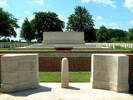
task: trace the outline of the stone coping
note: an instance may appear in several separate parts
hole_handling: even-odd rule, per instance
[[[102,56],[128,56],[125,54],[92,54],[92,56],[96,55],[99,56],[97,55]]]
[[[21,56],[34,55],[39,55],[37,54],[5,54],[2,56]]]
[[[70,45],[54,45],[54,48],[72,48],[74,46]]]
[[[133,53],[132,51],[128,50],[101,50],[103,51],[97,50],[99,51],[96,50],[92,50],[94,51],[90,50],[91,51],[85,50],[70,50],[72,51],[64,50],[59,51],[53,50],[0,50],[0,53]]]
[[[91,53],[39,53],[39,57],[91,57]]]

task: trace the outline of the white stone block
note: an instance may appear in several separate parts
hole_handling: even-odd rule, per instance
[[[128,79],[129,60],[128,56],[127,56],[123,54],[92,54],[91,66],[92,72],[91,78],[92,88],[106,89],[115,91],[120,92],[127,92],[129,90]]]
[[[39,76],[38,59],[38,55],[36,54],[5,54],[5,55],[1,57],[1,69],[2,67],[1,76],[1,81],[2,87],[1,85],[2,91],[3,92],[12,92],[19,91],[27,89],[36,88],[39,86]]]

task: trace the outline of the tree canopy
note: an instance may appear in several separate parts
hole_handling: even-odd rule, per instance
[[[0,7],[0,37],[8,37],[12,36],[16,37],[17,33],[16,35],[15,27],[16,29],[19,28],[18,24],[17,23],[17,19],[13,17],[13,15],[7,12],[3,11],[2,7],[1,9]]]
[[[133,28],[130,28],[129,31],[129,39],[132,40],[133,40]]]
[[[41,42],[43,38],[43,32],[52,31],[63,31],[64,26],[64,22],[59,19],[57,14],[53,12],[38,12],[36,13],[35,14],[35,27],[37,31],[37,33],[36,37],[39,42]]]
[[[99,28],[96,32],[96,37],[98,42],[100,42],[107,41],[109,38],[109,36],[107,28],[105,26],[101,26],[100,29]]]
[[[30,23],[27,18],[23,21],[25,22],[22,24],[21,34],[20,32],[20,37],[24,39],[28,42],[31,42],[31,40],[35,39],[35,28],[34,24],[35,24],[33,19]]]
[[[113,41],[124,41],[128,40],[128,32],[120,29],[109,29],[104,26],[101,26],[99,30],[98,28],[96,31],[96,37],[98,42],[102,42]]]
[[[92,18],[92,16],[85,7],[79,6],[78,5],[75,9],[74,13],[69,16],[68,18],[68,22],[66,27],[67,31],[73,31],[80,32],[84,32],[85,36],[85,41],[88,42],[98,41],[99,42],[117,42],[128,41],[132,41],[133,39],[133,28],[132,28],[127,31],[120,29],[109,29],[104,26],[101,26],[100,29],[94,29],[94,21]],[[43,36],[43,32],[54,31],[63,31],[64,26],[64,22],[63,21],[59,19],[58,14],[57,14],[53,12],[36,12],[37,13],[34,13],[35,17],[33,20],[29,21],[27,18],[25,19],[23,24],[22,25],[20,36],[22,38],[29,42],[30,42],[34,39],[36,39],[39,41],[37,42],[42,42]],[[0,9],[0,38],[3,37],[5,37],[2,41],[10,41],[10,39],[6,37],[11,37],[12,36],[16,37],[16,35],[17,35],[15,30],[19,27],[17,23],[17,19],[11,14],[5,11],[1,8]]]
[[[92,17],[89,12],[88,12],[86,8],[79,6],[78,5],[75,9],[75,10],[74,14],[72,14],[68,17],[67,30],[70,31],[82,31],[90,29],[92,29],[94,25]]]
[[[127,37],[128,33],[127,35],[127,32],[120,29],[108,29],[108,30],[110,37],[111,38],[113,38],[120,37],[118,38],[123,37]]]
[[[75,31],[80,32],[80,31],[85,33],[85,39],[86,41],[95,40],[94,28],[92,27],[94,27],[94,23],[92,17],[86,8],[81,6],[77,6],[75,9],[75,10],[74,14],[72,14],[68,17],[67,30],[68,31]]]

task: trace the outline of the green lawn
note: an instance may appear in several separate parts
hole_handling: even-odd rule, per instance
[[[41,82],[61,82],[61,73],[59,72],[41,72],[39,73],[40,81]],[[70,72],[69,75],[69,81],[72,82],[90,82],[90,80],[91,72]]]
[[[10,50],[10,48],[0,48],[0,50]]]

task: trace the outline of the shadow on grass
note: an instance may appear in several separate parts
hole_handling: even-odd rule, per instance
[[[24,97],[34,94],[42,92],[46,92],[51,91],[51,88],[42,86],[38,86],[40,87],[36,89],[26,90],[18,92],[10,93],[9,94],[9,95],[16,96],[20,96]]]

